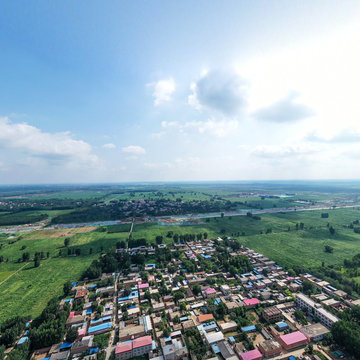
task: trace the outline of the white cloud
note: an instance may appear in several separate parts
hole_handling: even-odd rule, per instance
[[[176,84],[173,78],[169,78],[160,80],[159,81],[147,84],[147,86],[153,88],[154,106],[158,106],[166,102],[168,102],[172,100],[172,96],[176,89]]]
[[[281,99],[267,107],[261,108],[254,113],[254,117],[259,120],[281,123],[298,121],[314,115],[314,111],[305,105],[300,103],[296,101],[299,96],[293,92],[288,94],[285,98]]]
[[[102,145],[103,148],[108,149],[115,149],[116,147],[116,145],[112,143],[109,143]]]
[[[307,146],[303,144],[299,144],[297,145],[286,145],[282,146],[270,145],[264,145],[255,147],[251,152],[251,154],[257,157],[268,158],[273,158],[277,159],[293,157],[297,156],[313,154],[320,150],[313,146]]]
[[[246,106],[246,100],[247,84],[235,71],[218,71],[214,70],[206,73],[195,82],[191,84],[190,88],[192,92],[188,99],[188,103],[196,109],[199,110],[205,109],[210,110],[214,110],[226,116],[234,116],[239,114]]]
[[[23,152],[29,155],[42,158],[54,162],[54,161],[70,163],[88,163],[86,164],[96,163],[98,159],[92,152],[92,147],[84,141],[74,139],[70,132],[49,133],[45,132],[38,128],[26,123],[14,123],[8,118],[4,117],[0,119],[0,147],[7,149],[11,149]]]
[[[181,132],[187,132],[195,130],[197,132],[201,134],[205,134],[221,138],[225,137],[231,134],[239,128],[239,122],[235,120],[222,120],[218,121],[210,119],[205,121],[190,121],[182,123],[173,121],[171,122],[163,121],[161,124],[163,128],[173,128],[177,129]]]
[[[359,143],[360,141],[360,131],[356,129],[352,128],[346,128],[348,129],[343,129],[336,133],[329,136],[330,135],[321,134],[317,131],[318,132],[313,132],[309,134],[305,137],[306,140],[314,142],[327,143]]]
[[[143,147],[135,145],[129,145],[131,146],[124,147],[122,148],[122,152],[134,155],[142,155],[146,153],[145,149]]]

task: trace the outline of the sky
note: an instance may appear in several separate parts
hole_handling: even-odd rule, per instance
[[[360,1],[317,0],[189,1],[77,0],[47,1],[12,0],[0,3],[0,184],[155,181],[334,179],[360,179]]]

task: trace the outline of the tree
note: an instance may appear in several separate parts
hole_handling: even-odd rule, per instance
[[[158,235],[157,237],[156,235],[156,243],[158,244],[162,244],[163,240],[163,236]]]
[[[67,247],[70,245],[70,238],[65,238],[64,241],[64,246]]]
[[[335,234],[335,229],[331,226],[330,225],[329,230],[330,234],[333,235]]]
[[[325,249],[324,247],[325,252],[329,253],[333,253],[333,249],[334,251],[333,247],[329,246],[330,245],[325,245]]]
[[[76,340],[78,335],[77,330],[76,328],[70,328],[67,333],[66,336],[66,341],[71,343],[75,341]]]
[[[72,284],[71,281],[68,281],[64,284],[63,289],[65,296],[68,296],[69,295],[72,288]]]
[[[194,286],[193,284],[192,290],[193,292],[196,296],[200,294],[201,292],[201,286],[199,284],[195,284]]]
[[[40,257],[36,256],[38,257],[35,257],[34,262],[34,267],[36,268],[40,266]]]

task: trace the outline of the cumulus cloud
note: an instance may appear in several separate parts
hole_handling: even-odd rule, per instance
[[[122,148],[122,152],[127,153],[133,155],[142,155],[146,153],[145,149],[143,147],[135,145],[129,145],[131,146],[124,147]]]
[[[147,84],[147,86],[153,88],[154,106],[158,106],[164,103],[168,102],[172,100],[172,96],[176,89],[176,84],[173,78],[169,78],[160,80],[159,81]]]
[[[115,149],[116,147],[116,145],[112,143],[109,143],[102,145],[103,148],[108,149]]]
[[[92,147],[84,141],[74,139],[70,132],[47,133],[38,128],[26,123],[13,123],[10,118],[0,118],[0,147],[7,149],[11,149],[23,152],[31,156],[39,157],[53,161],[79,162],[83,162],[88,164],[97,162],[97,157],[92,152]]]
[[[233,133],[239,126],[239,122],[235,120],[223,120],[217,121],[210,119],[205,121],[189,121],[184,123],[172,121],[171,122],[163,121],[161,124],[163,128],[173,128],[177,129],[181,132],[187,132],[195,130],[197,132],[201,134],[207,134],[216,137],[222,138],[227,136]]]
[[[247,84],[236,72],[232,71],[225,72],[221,71],[209,71],[202,76],[199,80],[191,84],[191,94],[188,98],[188,103],[198,110],[206,109],[210,110],[214,110],[226,116],[235,116],[246,106],[246,92]]]
[[[314,111],[305,105],[297,102],[298,94],[294,93],[290,93],[284,98],[276,102],[269,106],[262,108],[258,110],[253,114],[256,119],[261,120],[272,122],[282,123],[289,122],[295,122],[306,118],[314,115]]]
[[[360,133],[358,130],[354,129],[344,129],[342,130],[336,134],[331,136],[324,136],[316,132],[311,133],[307,135],[305,139],[309,141],[325,143],[356,143],[360,142]]]

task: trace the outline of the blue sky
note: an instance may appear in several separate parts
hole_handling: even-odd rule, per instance
[[[143,1],[21,1],[13,0],[0,4],[0,183],[103,182],[169,180],[210,180],[359,178],[360,132],[359,86],[360,38],[359,18],[360,5],[358,1]]]

